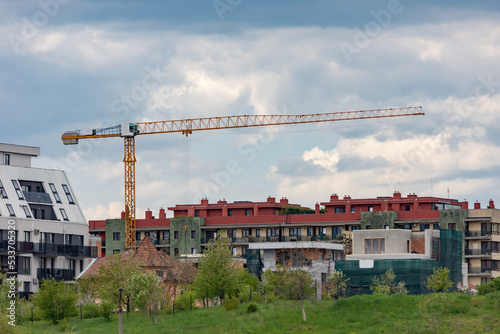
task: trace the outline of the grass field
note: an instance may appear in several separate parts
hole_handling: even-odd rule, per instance
[[[279,301],[271,303],[256,303],[259,311],[249,314],[245,311],[249,303],[242,303],[237,310],[227,311],[221,306],[199,309],[187,312],[177,312],[174,318],[171,314],[160,314],[158,324],[153,325],[148,315],[137,311],[128,317],[124,314],[123,323],[124,333],[227,333],[448,333],[500,333],[500,294],[478,297],[473,297],[463,294],[433,294],[424,296],[415,296],[401,295],[395,296],[375,295],[358,296],[336,301],[323,301],[307,304],[306,310],[308,318],[306,324],[302,320],[300,306],[297,302]],[[75,318],[69,320],[70,332],[95,334],[104,333],[117,333],[118,325],[118,315],[113,315],[111,321],[107,322],[102,318],[80,320]],[[26,322],[16,328],[19,333],[58,333],[58,327],[42,320],[33,324]]]

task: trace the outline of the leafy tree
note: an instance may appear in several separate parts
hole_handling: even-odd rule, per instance
[[[497,277],[488,282],[485,282],[479,285],[477,288],[479,295],[484,295],[495,292],[500,291],[500,277]]]
[[[435,267],[433,270],[433,274],[427,278],[427,282],[426,286],[430,291],[437,292],[447,292],[453,285],[453,283],[449,277],[450,272],[448,268],[444,267],[444,268],[441,267],[437,269]]]
[[[131,294],[129,288],[129,279],[133,274],[141,272],[140,265],[131,258],[125,259],[119,254],[113,254],[108,258],[106,264],[100,267],[97,279],[99,286],[99,296],[103,299],[118,306],[120,295],[119,288],[123,289],[122,295],[123,301],[127,308],[128,313],[130,310]]]
[[[301,302],[303,321],[306,322],[307,318],[304,304],[305,300],[312,299],[315,297],[315,291],[314,282],[310,274],[313,262],[303,256],[301,251],[298,250],[284,255],[285,259],[279,259],[282,264],[276,266],[276,270],[272,271],[269,269],[265,271],[266,292],[279,296],[281,298],[285,298],[289,296]]]
[[[346,279],[345,276],[341,270],[337,270],[329,274],[327,281],[327,289],[332,297],[337,300],[338,299],[344,295],[347,288],[347,283],[349,280],[349,278]]]
[[[68,317],[75,315],[77,311],[75,305],[78,298],[77,293],[73,285],[70,285],[60,282],[53,280],[43,280],[38,293],[34,295],[34,305],[40,308],[43,315],[43,317],[51,321],[55,324]]]
[[[396,276],[392,268],[390,268],[383,274],[378,277],[372,278],[372,284],[370,288],[375,294],[385,294],[389,295],[398,294],[407,294],[408,292],[405,286],[405,282],[402,281],[396,284],[395,282]]]
[[[217,238],[208,244],[200,261],[198,267],[198,272],[193,283],[193,287],[201,299],[219,297],[222,302],[226,295],[230,297],[237,294],[243,284],[248,280],[250,275],[246,269],[239,266],[237,262],[233,259],[231,247],[227,238],[218,234]]]
[[[146,273],[134,273],[129,279],[127,286],[134,304],[140,309],[144,311],[149,311],[152,320],[155,325],[157,322],[157,312],[165,299],[165,288],[161,278],[154,273],[150,272]]]
[[[77,284],[78,290],[78,294],[79,304],[84,305],[90,303],[94,303],[98,293],[98,287],[97,277],[94,275],[90,275],[90,276],[83,278],[78,279]]]

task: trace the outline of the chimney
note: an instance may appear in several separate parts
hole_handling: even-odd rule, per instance
[[[166,216],[165,209],[161,208],[159,211],[159,219],[166,219]]]
[[[145,212],[145,218],[148,219],[153,219],[152,216],[152,211],[148,208]]]
[[[122,211],[121,214],[121,219],[125,219],[125,211]]]
[[[284,204],[287,205],[288,203],[288,199],[286,198],[281,198],[280,200],[280,204]]]
[[[351,199],[350,195],[345,195],[343,199],[346,200],[350,200]]]
[[[338,195],[336,194],[332,194],[330,197],[330,202],[333,202],[334,200],[338,200]]]
[[[468,201],[465,201],[465,199],[462,203],[462,209],[468,209]]]
[[[201,201],[201,205],[208,205],[209,203],[208,199],[207,198],[203,198]]]
[[[480,203],[477,201],[474,203],[474,209],[480,209],[481,207]]]
[[[397,191],[396,190],[393,194],[393,198],[396,199],[401,199],[401,193]]]
[[[267,203],[275,203],[275,198],[270,196],[267,198]]]
[[[491,199],[490,198],[489,205],[490,210],[491,209],[495,209],[494,201]]]
[[[320,207],[319,203],[316,203],[315,206],[315,214],[319,214],[320,212]]]

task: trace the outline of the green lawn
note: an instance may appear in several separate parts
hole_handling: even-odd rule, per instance
[[[306,310],[308,321],[303,323],[299,303],[286,301],[279,301],[272,303],[257,303],[258,312],[250,314],[245,313],[248,303],[241,304],[237,310],[227,311],[221,306],[193,310],[189,312],[178,312],[174,318],[171,314],[160,314],[158,324],[153,325],[148,316],[141,312],[135,312],[128,317],[124,316],[123,327],[125,333],[225,333],[448,333],[500,333],[500,294],[481,297],[473,297],[462,294],[433,294],[425,296],[386,296],[382,295],[353,297],[337,301],[324,301],[306,304]],[[74,318],[69,321],[74,333],[117,333],[118,325],[118,315],[113,315],[111,322],[107,322],[102,318],[81,320]],[[34,323],[26,322],[16,328],[21,333],[56,333],[58,327],[43,321]]]

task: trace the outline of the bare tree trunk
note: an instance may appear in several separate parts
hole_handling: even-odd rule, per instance
[[[304,299],[301,299],[302,306],[302,310],[303,320],[305,322],[307,321],[304,305]]]

